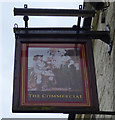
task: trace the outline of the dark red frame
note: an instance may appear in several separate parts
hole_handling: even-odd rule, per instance
[[[61,46],[62,45],[65,47],[59,46],[61,45],[59,44],[54,45],[49,44],[41,44],[39,43],[37,47],[36,44],[22,44],[25,45],[21,48],[25,51],[22,51],[21,56],[22,59],[23,57],[24,60],[21,59],[21,68],[22,68],[21,73],[21,78],[22,78],[20,83],[21,85],[20,101],[20,105],[23,106],[38,106],[36,105],[41,106],[39,105],[45,106],[43,105],[43,104],[47,104],[45,105],[46,106],[50,104],[51,106],[64,106],[64,104],[67,103],[65,106],[67,107],[68,106],[91,106],[86,104],[90,104],[91,101],[90,96],[91,95],[86,96],[86,90],[88,95],[89,94],[90,94],[89,90],[90,90],[88,83],[87,69],[87,62],[85,62],[86,58],[85,54],[86,56],[86,52],[85,47],[83,44],[80,50],[80,56],[81,60],[83,57],[82,63],[80,60],[81,68],[83,70],[80,70],[84,72],[82,72],[83,82],[82,80],[83,84],[83,86],[84,92],[83,90],[84,98],[85,96],[84,102],[73,102],[73,105],[72,104],[71,102],[61,102],[56,102],[56,105],[54,101],[53,104],[51,101],[51,103],[47,101],[48,102],[38,101],[33,101],[29,102],[27,99],[27,88],[28,72],[28,61],[27,63],[28,59],[28,48],[34,46],[32,47],[36,47],[40,48],[42,46],[43,46],[42,48],[45,48],[43,47],[48,48],[46,47],[50,46],[50,48],[66,48],[64,43],[64,45],[62,43]],[[67,48],[71,47],[71,44],[69,44]],[[86,103],[86,98],[89,99]],[[85,78],[87,80],[84,80],[84,76]],[[79,105],[74,105],[77,103]],[[60,105],[61,103],[63,104],[61,105]],[[84,66],[83,64],[84,62]],[[22,75],[23,73],[23,77]],[[25,73],[25,77],[24,75]],[[85,75],[86,73],[86,77]],[[48,94],[50,94],[49,92]],[[26,96],[23,96],[24,95]],[[59,103],[59,105],[58,104]]]

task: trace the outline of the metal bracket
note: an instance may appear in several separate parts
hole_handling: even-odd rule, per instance
[[[24,16],[23,19],[25,22],[25,28],[28,28],[28,23],[29,17],[27,16],[78,16],[78,22],[76,27],[76,25],[72,26],[74,27],[72,28],[76,30],[76,34],[81,34],[80,31],[81,33],[80,29],[81,31],[80,25],[81,21],[81,17],[85,17],[84,20],[83,27],[84,29],[87,28],[84,32],[84,33],[88,33],[90,32],[90,36],[88,37],[96,39],[100,39],[104,42],[108,44],[108,54],[111,55],[112,47],[111,43],[110,42],[110,31],[109,26],[107,26],[107,30],[104,37],[101,33],[105,31],[95,33],[95,35],[93,36],[91,35],[92,31],[90,31],[90,30],[91,20],[95,13],[95,11],[93,10],[84,10],[82,9],[82,5],[79,5],[79,10],[70,10],[66,9],[68,10],[63,9],[65,10],[61,9],[28,9],[27,6],[28,8],[27,4],[24,4],[24,9],[22,8],[14,8],[14,15],[22,15]]]
[[[25,28],[28,28],[28,23],[29,17],[25,15],[24,15],[23,19],[25,22]],[[24,4],[24,8],[27,9],[27,4]]]
[[[79,15],[78,20],[77,26],[78,30],[78,32],[79,34],[81,20],[81,17]],[[82,10],[82,5],[79,5],[79,10]]]
[[[107,50],[109,55],[111,55],[111,52],[112,52],[112,44],[111,44],[111,38],[110,38],[110,28],[109,25],[106,26],[106,31],[96,31],[94,32],[94,31],[90,31],[91,19],[90,18],[86,18],[84,19],[83,27],[85,29],[85,32],[88,32],[89,31],[90,34],[89,37],[93,39],[99,39],[107,44]],[[91,32],[94,34],[91,34]],[[89,29],[88,28],[89,28]],[[88,30],[87,29],[88,29]]]

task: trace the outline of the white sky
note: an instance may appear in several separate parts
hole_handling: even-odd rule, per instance
[[[0,118],[28,118],[26,117],[33,118],[67,118],[68,116],[69,115],[59,114],[49,114],[31,113],[27,114],[27,113],[20,114],[18,113],[16,114],[12,113],[12,102],[13,84],[13,80],[14,62],[15,42],[14,34],[13,31],[14,23],[17,23],[19,27],[24,27],[23,17],[15,16],[14,18],[13,11],[14,7],[20,8],[24,8],[23,7],[25,3],[29,5],[27,6],[33,8],[33,7],[44,8],[58,8],[67,9],[78,8],[80,3],[81,5],[83,0],[23,0],[23,3],[22,0],[10,0],[10,3],[8,0],[4,0],[6,1],[0,2],[0,53],[1,57],[0,62],[0,86]],[[36,27],[34,26],[41,27],[46,27],[50,26],[54,27],[59,26],[68,27],[72,27],[72,25],[77,24],[77,19],[74,17],[69,17],[71,18],[66,17],[62,18],[63,17],[30,17],[29,22],[29,27]]]

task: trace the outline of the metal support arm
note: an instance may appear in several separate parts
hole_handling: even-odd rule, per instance
[[[14,16],[18,15],[20,16],[24,16],[24,18],[23,18],[25,22],[25,28],[28,28],[28,23],[29,17],[27,16],[78,16],[78,22],[77,27],[74,26],[69,32],[68,29],[57,29],[53,28],[40,30],[38,28],[37,32],[35,29],[34,31],[38,33],[38,36],[42,36],[43,33],[46,32],[46,36],[50,34],[56,35],[55,36],[59,34],[60,35],[61,33],[64,37],[65,34],[67,37],[71,37],[75,36],[79,38],[79,37],[82,38],[86,38],[88,37],[92,39],[100,39],[104,42],[108,44],[108,52],[110,56],[112,49],[112,47],[110,41],[110,35],[109,28],[107,28],[107,31],[90,31],[91,20],[92,18],[95,14],[95,10],[84,10],[82,9],[82,5],[79,6],[79,10],[75,9],[41,9],[27,8],[27,6],[25,3],[24,8],[14,8]],[[88,30],[83,31],[81,30],[82,28],[80,28],[81,17],[85,17],[84,20],[83,28],[84,28]],[[32,29],[31,28],[28,32],[28,30],[26,30],[26,35],[30,32],[33,34],[34,34]],[[23,37],[23,33],[25,34],[23,31],[22,35]],[[37,37],[37,34],[36,35]]]
[[[66,9],[40,9],[26,8],[14,8],[14,16],[73,16],[88,17],[94,17],[95,13],[95,11],[93,10],[84,10],[70,9],[72,10]]]

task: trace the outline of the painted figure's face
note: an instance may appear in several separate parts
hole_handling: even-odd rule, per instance
[[[33,60],[33,65],[34,69],[38,69],[40,65],[41,66],[44,66],[43,61],[43,56],[35,56]]]
[[[40,56],[39,55],[37,61],[42,61],[44,59]]]

